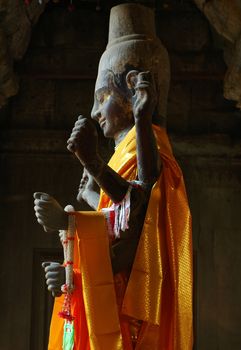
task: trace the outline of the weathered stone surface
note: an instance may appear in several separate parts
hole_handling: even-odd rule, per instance
[[[174,17],[172,12],[167,13],[161,13],[157,15],[157,33],[163,43],[167,48],[169,52],[185,52],[187,51],[198,52],[210,46],[211,42],[210,32],[208,22],[206,19],[201,17],[198,12],[183,12],[177,13]],[[178,29],[178,35],[176,34]]]
[[[55,106],[55,82],[50,80],[37,80],[25,79],[21,81],[20,86],[21,86],[20,91],[13,102],[12,106],[12,110],[11,125],[14,125],[15,127],[24,128],[52,128],[56,125],[54,120]]]
[[[0,145],[0,150],[2,154],[15,154],[16,149],[18,150],[18,154],[35,154],[41,157],[49,155],[52,157],[57,154],[60,156],[68,156],[69,154],[66,147],[66,141],[69,136],[69,131],[59,130],[19,130],[10,130],[0,131],[1,144]],[[170,138],[176,158],[188,157],[192,158],[199,157],[203,159],[214,158],[225,162],[225,158],[241,163],[241,142],[238,138],[236,142],[231,136],[223,134],[213,134],[191,135],[180,135],[180,133],[170,133]]]
[[[237,40],[239,32],[241,31],[241,4],[239,0],[205,0],[194,0],[197,5],[200,9],[206,15],[208,19],[215,28],[217,32],[224,36],[228,41],[234,42]]]
[[[5,33],[0,28],[0,49],[1,47],[0,54],[0,107],[5,104],[7,98],[16,94],[18,90],[18,82],[13,70],[11,57],[7,46],[7,41]]]
[[[171,52],[170,54],[171,68],[171,74],[172,80],[186,81],[195,80],[199,81],[206,80],[223,80],[226,68],[226,66],[223,60],[222,55],[220,51],[208,51],[204,50],[199,53],[195,53],[188,51],[183,54],[179,54]]]
[[[25,6],[23,1],[8,0],[10,1],[0,0],[1,15],[0,32],[0,45],[1,49],[0,56],[0,109],[6,102],[7,98],[16,94],[18,89],[17,79],[13,71],[13,66],[14,60],[18,60],[22,58],[28,46],[30,38],[32,24],[36,22],[38,18],[45,8],[45,4],[48,0],[43,1],[42,6],[37,1],[33,1],[29,7]]]
[[[191,110],[189,114],[188,123],[188,132],[195,134],[202,134],[209,133],[211,138],[213,134],[218,133],[223,133],[227,134],[231,136],[235,139],[240,137],[241,123],[241,117],[240,113],[230,112],[225,112],[213,110],[206,110],[201,111],[197,110]]]
[[[214,0],[210,1],[204,0],[195,0],[197,6],[201,9],[217,32],[227,40],[231,44],[227,47],[225,44],[224,49],[230,52],[224,56],[229,56],[228,65],[228,70],[224,82],[224,94],[226,98],[237,102],[237,107],[241,108],[241,34],[241,4],[239,0],[230,1],[228,0]]]
[[[188,129],[188,119],[189,113],[191,106],[191,86],[190,82],[172,82],[171,84],[168,101],[167,116],[167,125],[168,129],[172,132],[182,133],[186,133]]]
[[[90,114],[93,102],[94,80],[80,81],[67,81],[63,82],[59,81],[56,82],[56,98],[55,121],[55,125],[58,125],[69,130],[72,128],[75,122],[80,114],[90,118]],[[65,97],[68,96],[68,98]]]
[[[48,11],[47,11],[45,15],[40,18],[40,25],[33,28],[33,39],[31,44],[31,48],[37,48],[41,47],[52,48],[73,49],[94,48],[103,51],[106,45],[108,32],[108,13],[100,13],[93,10],[87,10],[84,8],[80,8],[70,13],[66,8],[57,7]]]
[[[16,71],[21,76],[28,76],[33,78],[35,77],[49,79],[65,79],[69,80],[90,79],[96,79],[98,67],[98,62],[101,55],[101,50],[93,48],[77,49],[73,47],[70,49],[64,49],[59,47],[57,48],[35,48],[31,50],[31,54],[26,53],[25,57],[17,67]]]
[[[192,111],[200,111],[211,110],[215,108],[217,110],[223,111],[228,109],[229,103],[223,98],[222,93],[223,89],[222,85],[222,81],[210,80],[203,80],[197,81],[193,80],[192,83],[191,93],[192,95],[191,100],[192,108],[191,106]]]
[[[225,97],[232,100],[237,101],[237,107],[241,109],[241,31],[240,33],[240,37],[236,40],[235,47],[233,51],[233,56],[228,68],[225,78],[224,83],[224,93]],[[241,22],[241,17],[240,20]]]

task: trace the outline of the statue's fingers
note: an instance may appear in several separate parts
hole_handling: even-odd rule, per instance
[[[73,129],[77,127],[81,127],[81,126],[86,124],[88,121],[88,119],[86,118],[81,118],[83,119],[79,120],[76,121],[74,126]]]
[[[44,269],[52,263],[53,262],[47,261],[43,262],[41,265]]]
[[[82,125],[78,126],[74,128],[73,128],[72,132],[70,136],[70,138],[77,134],[84,133],[82,132],[86,131],[86,125]]]
[[[60,276],[60,271],[55,270],[54,272],[53,270],[51,271],[45,272],[45,278],[47,279],[51,279],[58,280]]]
[[[156,93],[156,88],[155,81],[150,71],[145,71],[147,72],[140,72],[138,75],[135,87],[135,89],[139,87],[140,89],[142,85],[142,87],[148,89],[154,94]]]
[[[59,278],[50,278],[46,279],[46,284],[49,285],[54,286],[55,289],[56,287],[56,289],[60,287],[61,287],[61,282]]]
[[[143,88],[137,88],[135,94],[133,98],[134,102],[136,105],[140,103],[142,103],[148,99],[151,95],[150,91],[147,90],[149,89]]]
[[[47,214],[45,215],[41,213],[37,212],[35,212],[35,217],[36,215],[37,219],[39,219],[46,223],[46,224],[48,227],[47,223],[49,219],[49,216]]]
[[[60,291],[52,291],[52,296],[55,297],[60,297],[62,294],[62,292]]]
[[[54,285],[56,284],[47,284],[47,289],[52,292],[52,291],[55,292],[59,291],[60,293],[61,287],[59,286]]]
[[[71,153],[75,153],[76,149],[72,144],[68,144],[70,145],[67,145],[67,150],[71,152]]]
[[[45,226],[46,226],[46,229],[50,228],[48,229],[52,230],[48,225],[47,220],[44,220],[46,219],[42,217],[40,218],[37,217],[37,221],[40,225]]]
[[[35,211],[35,215],[36,217],[38,222],[39,222],[38,220],[42,221],[44,226],[48,226],[49,217],[42,214],[40,214],[36,212]]]
[[[76,144],[73,142],[71,142],[68,144],[67,145],[68,152],[69,151],[73,153],[75,153],[77,148]]]
[[[46,196],[50,197],[47,193],[41,192],[35,192],[33,195],[34,199],[40,199],[45,196],[48,197]]]
[[[47,264],[45,271],[45,272],[52,271],[56,271],[56,270],[64,267],[58,262],[52,262],[49,264]]]
[[[37,207],[42,208],[46,208],[52,205],[52,202],[48,200],[36,199],[35,198],[34,205]]]
[[[152,78],[150,71],[143,71],[145,72],[140,72],[137,76],[137,80],[136,84],[138,84],[145,81],[148,82],[149,82],[153,79]]]
[[[38,206],[34,206],[34,210],[36,214],[37,213],[41,215],[42,214],[44,216],[48,216],[49,211],[48,209],[50,208],[46,207]]]
[[[78,134],[74,135],[71,135],[69,139],[67,141],[67,145],[71,144],[72,142],[72,144],[77,142],[79,138]]]
[[[78,138],[81,134],[81,131],[78,129],[77,129],[73,131],[72,132],[67,142],[67,144],[69,140]]]
[[[137,84],[136,83],[135,90],[144,89],[142,90],[147,90],[147,89],[151,90],[152,87],[151,86],[150,82],[146,81],[142,82],[141,82]]]

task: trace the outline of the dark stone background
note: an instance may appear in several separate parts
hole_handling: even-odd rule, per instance
[[[82,1],[73,12],[68,12],[65,5],[49,3],[37,24],[33,29],[31,43],[23,60],[17,63],[15,69],[20,78],[20,91],[0,112],[0,164],[1,187],[0,191],[1,277],[0,350],[45,350],[46,346],[48,323],[52,301],[46,290],[40,264],[42,260],[61,259],[61,251],[57,234],[46,234],[36,222],[33,210],[32,192],[41,190],[55,196],[64,205],[73,202],[76,206],[75,196],[82,170],[77,162],[66,150],[66,140],[79,113],[89,116],[93,99],[93,94],[98,62],[107,42],[109,9],[114,1],[106,1],[100,11],[96,11],[96,1]],[[232,102],[223,99],[222,88],[225,66],[219,44],[219,39],[192,1],[142,1],[151,6],[156,6],[157,32],[170,54],[172,74],[168,111],[168,129],[176,156],[184,172],[193,218],[193,228],[195,267],[195,350],[241,350],[240,324],[241,294],[240,270],[241,266],[241,224],[240,217],[241,199],[241,115]],[[103,153],[108,154],[110,146],[102,140]],[[79,209],[86,209],[82,204]]]

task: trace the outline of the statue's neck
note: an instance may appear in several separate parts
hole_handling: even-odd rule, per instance
[[[116,135],[115,135],[114,139],[115,145],[116,148],[123,139],[124,139],[128,132],[132,129],[133,125],[132,125],[127,128],[123,130]]]

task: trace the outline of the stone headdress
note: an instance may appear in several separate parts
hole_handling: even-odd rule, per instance
[[[155,81],[158,99],[157,111],[157,115],[159,119],[166,116],[167,101],[168,95],[170,75],[169,57],[167,52],[156,35],[154,14],[153,10],[144,6],[137,4],[122,4],[112,8],[110,15],[109,36],[107,47],[100,60],[98,73],[98,77],[102,76],[102,71],[111,70],[116,74],[128,73],[128,70],[133,69],[141,71],[150,71]],[[100,82],[97,77],[96,86],[97,90]]]

